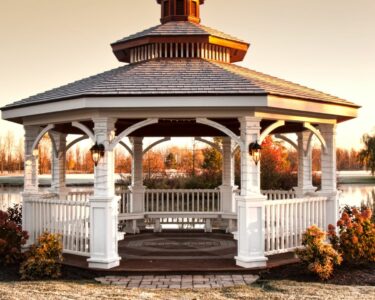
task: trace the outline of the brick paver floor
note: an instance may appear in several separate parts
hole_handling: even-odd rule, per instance
[[[109,276],[96,278],[96,281],[103,284],[121,286],[129,288],[159,289],[176,289],[209,288],[216,288],[231,287],[241,285],[249,285],[255,282],[259,277],[255,275],[164,275],[152,276]]]

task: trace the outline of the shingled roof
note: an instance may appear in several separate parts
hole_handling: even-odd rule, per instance
[[[138,33],[131,35],[120,40],[112,44],[112,45],[116,44],[145,37],[156,36],[195,36],[193,35],[202,36],[212,36],[222,38],[228,40],[244,43],[245,42],[237,38],[214,29],[195,23],[191,22],[179,21],[175,21],[155,26]]]
[[[216,62],[199,59],[178,58],[174,59],[156,59],[124,66],[39,94],[3,107],[2,111],[14,108],[83,97],[108,96],[152,96],[227,95],[239,96],[276,95],[313,101],[338,104],[353,107],[359,107],[355,104],[347,101],[306,87],[232,64]],[[177,96],[174,101],[179,101]]]

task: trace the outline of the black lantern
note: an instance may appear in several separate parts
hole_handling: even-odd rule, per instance
[[[97,166],[100,159],[104,156],[105,152],[105,148],[104,145],[96,143],[95,144],[90,150],[93,162],[94,162],[95,166]]]
[[[260,152],[262,149],[261,145],[258,144],[258,142],[254,142],[256,143],[251,143],[249,146],[249,153],[253,159],[253,160],[257,166],[259,162],[260,161],[260,157],[261,153]]]

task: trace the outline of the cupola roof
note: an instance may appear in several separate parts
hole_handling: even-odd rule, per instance
[[[112,48],[115,55],[119,61],[129,63],[139,62],[145,60],[162,57],[167,58],[198,58],[229,63],[238,62],[243,60],[250,46],[247,42],[220,31],[200,24],[201,20],[200,13],[200,6],[205,2],[202,0],[156,0],[161,6],[161,24],[124,38],[112,43]]]

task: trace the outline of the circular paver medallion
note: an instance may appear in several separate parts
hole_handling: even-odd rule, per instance
[[[143,238],[126,239],[118,246],[122,257],[130,259],[207,259],[234,258],[236,246],[236,241],[218,236],[207,237],[201,236],[203,237],[196,236],[192,237],[166,236],[145,235]]]
[[[162,240],[160,241],[146,241],[142,243],[143,248],[144,247],[150,247],[160,249],[171,249],[178,250],[176,249],[184,250],[188,248],[202,249],[216,247],[220,247],[221,243],[218,241],[202,241],[180,240],[170,241],[166,240]]]

